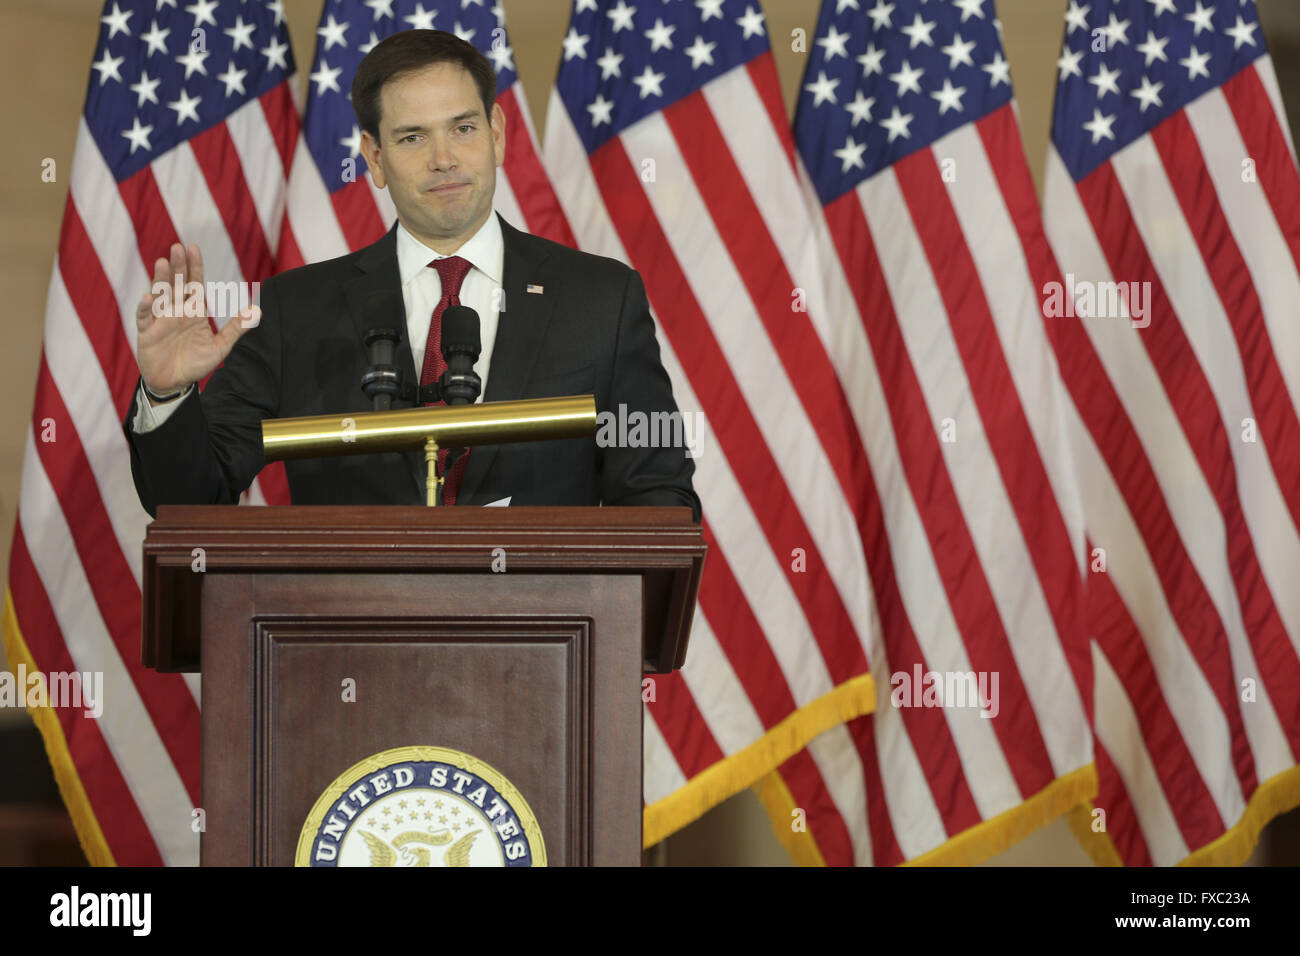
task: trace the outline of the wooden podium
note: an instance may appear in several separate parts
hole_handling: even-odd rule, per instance
[[[548,865],[639,865],[641,857],[643,673],[669,673],[684,661],[704,553],[701,531],[687,508],[612,508],[161,507],[144,543],[143,663],[160,671],[202,673],[202,865],[291,865],[306,818],[331,781],[368,756],[408,745],[450,748],[478,758],[508,778],[527,802],[540,825]]]

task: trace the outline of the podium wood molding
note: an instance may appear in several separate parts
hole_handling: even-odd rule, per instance
[[[705,552],[700,526],[692,523],[689,508],[462,508],[307,506],[233,508],[226,506],[161,506],[145,537],[143,560],[143,665],[162,672],[199,672],[199,574],[293,569],[336,570],[375,573],[416,569],[492,573],[493,548],[504,549],[508,575],[530,570],[570,573],[627,573],[641,575],[646,592],[645,671],[663,674],[682,667]],[[201,559],[203,572],[193,570]]]

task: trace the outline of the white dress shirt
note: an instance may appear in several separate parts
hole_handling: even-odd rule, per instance
[[[474,367],[483,384],[478,401],[483,400],[498,322],[504,266],[504,246],[499,220],[493,211],[476,233],[452,254],[466,259],[472,266],[463,281],[459,296],[461,304],[474,309],[480,317],[481,345],[480,356]],[[444,256],[422,243],[399,222],[396,232],[396,251],[409,339],[417,380],[422,370],[432,315],[442,295],[440,275],[429,263]],[[189,391],[154,408],[140,386],[137,411],[132,427],[137,434],[147,433],[165,422]]]
[[[479,314],[482,350],[474,368],[484,385],[478,401],[486,390],[488,373],[497,328],[504,260],[504,245],[498,217],[493,212],[476,233],[452,254],[468,260],[472,267],[463,281],[459,296],[461,304],[475,310]],[[428,263],[445,257],[426,246],[399,223],[397,230],[397,256],[409,337],[417,377],[422,369],[432,315],[442,295],[441,280],[437,270]]]

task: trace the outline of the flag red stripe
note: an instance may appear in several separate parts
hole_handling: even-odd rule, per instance
[[[726,623],[713,631],[765,728],[770,729],[795,711],[796,704],[773,652],[736,581],[725,556],[705,521],[703,525],[704,537],[710,549],[701,583],[699,601],[702,612],[710,619]],[[805,749],[782,765],[779,772],[799,807],[807,810],[809,831],[838,864],[851,865],[851,842],[843,818],[828,794],[821,773]],[[695,717],[681,729],[687,737],[698,732],[712,737],[691,696]],[[650,708],[680,767],[685,752],[669,741],[664,722],[658,718],[666,712],[661,708]],[[688,776],[707,768],[697,757],[686,759],[691,768],[681,767]]]
[[[123,866],[157,866],[163,863],[152,834],[142,816],[96,722],[71,709],[58,708],[53,711],[59,721],[79,780],[116,862]],[[16,616],[22,627],[24,640],[37,667],[44,672],[77,670],[58,627],[54,611],[27,549],[20,516],[16,523],[10,557],[10,588]]]
[[[1002,710],[1009,720],[992,722],[1022,797],[1036,793],[1051,782],[1051,764],[1008,646],[1004,627],[941,452],[924,393],[906,348],[857,193],[851,191],[825,207],[827,219],[874,354],[894,424],[900,457],[972,669],[1000,672],[1004,687]]]
[[[780,765],[778,772],[794,800],[796,809],[802,810],[807,831],[814,839],[827,866],[853,866],[854,862],[851,838],[842,812],[836,805],[810,752],[805,748]],[[784,824],[793,827],[794,819]],[[782,825],[773,819],[773,827]]]
[[[271,274],[272,254],[236,148],[225,123],[217,123],[190,139],[189,143],[238,260],[243,281],[261,281]]]
[[[283,462],[270,462],[258,474],[257,479],[267,504],[272,505],[287,505],[291,503],[287,478]]]
[[[1254,766],[1248,740],[1244,736],[1234,687],[1225,627],[1185,547],[1144,448],[1079,318],[1059,318],[1044,323],[1064,381],[1074,404],[1117,485],[1142,538],[1173,618],[1204,674],[1226,675],[1226,679],[1208,681],[1230,726],[1235,770],[1246,792],[1253,792]],[[1054,283],[1063,288],[1063,275],[1043,232],[1029,170],[1023,155],[1007,151],[998,156],[993,168],[1017,229],[1036,287],[1041,290]],[[1091,719],[1093,703],[1089,694],[1087,702]]]
[[[1099,792],[1093,803],[1094,808],[1104,811],[1105,817],[1100,820],[1094,815],[1091,821],[1093,826],[1105,824],[1101,832],[1107,834],[1125,866],[1153,866],[1154,862],[1138,821],[1133,802],[1108,752],[1099,739],[1094,738],[1094,762],[1099,778]]]
[[[1079,319],[1057,318],[1045,324],[1064,380],[1074,403],[1116,483],[1139,530],[1175,622],[1219,702],[1232,737],[1234,767],[1244,789],[1255,780],[1253,758],[1243,731],[1231,675],[1231,661],[1224,624],[1184,544],[1144,449]],[[1062,283],[1061,273],[1049,248],[1045,244],[1025,246],[1031,254],[1031,268],[1041,289],[1049,282]]]
[[[1254,170],[1280,226],[1280,232],[1290,251],[1293,264],[1300,271],[1300,233],[1293,228],[1300,220],[1300,171],[1288,145],[1281,123],[1256,68],[1252,66],[1242,70],[1220,87],[1236,121],[1239,133],[1247,150],[1247,158],[1254,159]]]
[[[301,123],[288,81],[274,87],[262,95],[259,100],[275,145],[277,154],[282,164],[282,178],[287,179],[292,166],[294,153],[298,143]]]
[[[168,257],[170,245],[179,241],[179,235],[162,198],[151,167],[145,167],[117,185],[134,228],[135,238],[148,279],[152,283],[155,259]]]
[[[71,196],[66,203],[59,245],[58,267],[67,293],[96,355],[120,419],[124,418],[138,379],[138,366],[121,321],[117,321],[120,309],[113,290]],[[84,321],[87,316],[101,317],[101,321]],[[135,322],[134,314],[125,320]]]
[[[1060,643],[1083,641],[1081,589],[1069,536],[1008,366],[977,270],[933,152],[925,149],[895,163],[893,167],[948,316],[949,325],[989,446],[1051,612]],[[1019,738],[1015,751],[1025,771],[1037,772],[1037,776],[1018,776],[1025,794],[1035,793],[1052,781],[1052,762],[1036,720],[1025,683],[1004,631],[986,630],[987,646],[962,633],[975,670],[1001,673],[1003,708],[1010,704],[1011,721],[994,723],[1006,750]]]
[[[504,162],[504,172],[522,212],[529,232],[561,243],[572,248],[577,248],[577,243],[566,216],[563,212],[529,134],[514,89],[509,89],[498,98],[506,117],[506,126],[508,141]]]
[[[826,566],[812,535],[807,528],[757,424],[677,260],[620,141],[615,139],[590,156],[592,169],[624,248],[643,277],[659,320],[694,387],[729,462],[775,554],[788,556],[794,548],[803,548],[813,569]],[[836,650],[856,629],[828,573],[797,573],[783,563],[787,578],[802,607],[835,684],[856,675],[836,660]]]
[[[725,654],[764,727],[769,730],[796,710],[797,705],[774,651],[736,579],[724,551],[717,542],[706,518],[702,523],[703,535],[708,551],[699,591],[699,605],[708,619],[720,623],[714,630],[715,638]]]
[[[145,668],[140,659],[141,593],[116,537],[79,436],[42,356],[37,382],[33,422],[37,451],[52,487],[56,489],[87,582],[108,633],[195,806],[200,804],[199,712],[192,695],[181,679]],[[43,418],[54,420],[55,441],[40,441]]]
[[[1080,195],[1113,275],[1151,281],[1150,325],[1138,333],[1222,515],[1227,541],[1228,566],[1236,589],[1248,639],[1261,669],[1269,659],[1281,672],[1270,676],[1292,681],[1278,713],[1293,713],[1300,687],[1300,661],[1290,644],[1260,568],[1240,503],[1235,470],[1217,403],[1150,258],[1110,163],[1105,163],[1079,184]],[[1228,714],[1234,736],[1243,732],[1236,698],[1231,660],[1224,645],[1211,681],[1222,689],[1234,709]],[[1242,776],[1243,792],[1249,797],[1257,783],[1252,760],[1249,773]]]
[[[894,866],[904,861],[905,856],[896,836],[888,811],[878,751],[874,735],[874,714],[850,720],[846,725],[862,761],[867,804],[868,824],[872,839],[873,864],[881,866]],[[955,781],[960,781],[960,789],[966,789],[966,782],[959,766],[954,766],[951,779],[943,781],[947,789],[959,789]],[[933,791],[936,784],[935,778],[927,775],[927,783]],[[950,837],[955,831],[944,828]],[[978,822],[978,813],[974,822]]]
[[[1280,370],[1248,266],[1220,205],[1218,194],[1185,111],[1176,113],[1154,129],[1150,135],[1168,172],[1168,176],[1237,341],[1254,412],[1281,492],[1296,526],[1300,529],[1300,421]]]
[[[674,757],[685,776],[690,779],[726,757],[712,734],[680,672],[653,675],[655,683],[655,700],[647,704],[647,710],[658,726]]]
[[[784,103],[784,96],[782,92],[774,58],[769,50],[749,61],[745,67],[751,82],[765,110],[773,131],[781,143],[792,170],[797,172],[796,149]]]
[[[359,179],[331,193],[331,201],[336,217],[349,249],[356,250],[375,242],[387,232],[383,224],[369,186],[365,179],[368,173],[362,173]]]
[[[1160,684],[1142,636],[1109,577],[1105,572],[1091,575],[1088,592],[1089,618],[1092,635],[1118,677],[1136,714],[1144,744],[1154,766],[1164,793],[1179,795],[1169,803],[1186,844],[1193,847],[1203,846],[1222,835],[1227,828],[1172,712],[1160,690]]]
[[[921,443],[920,432],[931,433],[924,411],[924,401],[898,332],[880,263],[856,193],[850,192],[825,207],[824,213],[829,232],[845,267],[846,277],[871,343],[886,394],[902,392],[900,416],[894,416],[899,455],[906,456]],[[940,708],[902,707],[903,721],[948,833],[959,832],[983,820],[965,778],[952,734]],[[916,665],[927,671],[924,655],[907,616],[892,564],[883,557],[890,550],[878,493],[870,496],[875,504],[864,540],[874,583],[886,652],[892,670],[911,675]],[[969,620],[964,623],[954,606],[958,627],[964,630],[978,625]],[[934,558],[942,560],[951,540],[946,538]],[[875,321],[870,317],[887,316],[889,320]],[[918,506],[926,497],[917,495]],[[936,786],[938,779],[949,785]]]
[[[277,250],[275,272],[279,273],[305,264],[305,260],[296,242],[288,211],[287,208],[282,220],[280,240]]]
[[[1043,233],[1040,209],[1022,145],[1023,141],[1014,108],[1009,104],[980,120],[976,126],[1011,222],[1016,231],[1021,250],[1030,266],[1031,282],[1041,277],[1032,267],[1034,260],[1045,250],[1050,257],[1050,248]],[[1068,588],[1075,597],[1073,614],[1078,626],[1060,633],[1062,647],[1079,691],[1090,724],[1093,711],[1092,664],[1086,624],[1082,611],[1086,601],[1076,567],[1071,565],[1069,582],[1065,584],[1066,568],[1058,568],[1054,577],[1060,578],[1057,588]],[[1044,583],[1050,594],[1051,585]]]
[[[843,386],[806,313],[792,310],[792,295],[797,285],[787,270],[784,261],[702,93],[695,92],[662,111],[721,238],[778,355],[859,524],[864,510],[862,477],[869,469]],[[867,662],[861,643],[851,634],[844,634],[836,658],[848,676],[867,670]]]

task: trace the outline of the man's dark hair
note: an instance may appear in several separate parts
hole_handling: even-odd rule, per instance
[[[477,87],[484,106],[485,115],[490,122],[496,91],[496,76],[489,60],[470,43],[444,30],[414,29],[395,33],[374,46],[359,65],[351,87],[352,103],[360,128],[379,141],[380,97],[383,85],[402,74],[418,71],[443,62],[455,63],[469,72]]]

